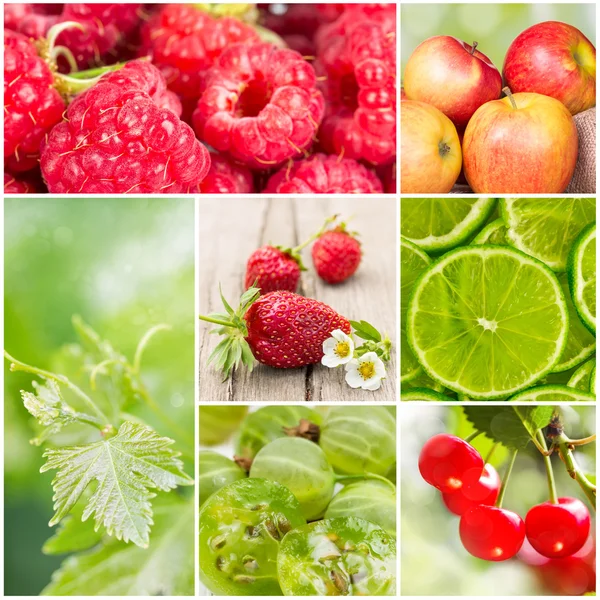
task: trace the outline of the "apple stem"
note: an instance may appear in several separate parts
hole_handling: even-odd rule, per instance
[[[508,97],[514,109],[517,110],[518,108],[515,101],[511,91],[509,87],[507,86],[502,89],[502,90],[504,94]]]
[[[474,55],[476,49],[478,45],[478,42],[476,41],[474,41],[472,47],[470,54],[473,55]]]

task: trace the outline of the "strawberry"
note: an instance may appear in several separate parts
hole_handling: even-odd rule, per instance
[[[280,246],[266,245],[254,251],[250,256],[247,262],[245,281],[246,290],[252,286],[259,288],[263,294],[278,290],[296,291],[301,272],[306,270],[299,252],[306,246],[325,232],[327,227],[336,217],[328,218],[323,227],[306,241],[294,248]]]
[[[274,291],[261,296],[259,288],[251,287],[241,296],[239,308],[235,312],[221,294],[226,313],[199,316],[203,320],[220,326],[215,332],[226,337],[217,346],[209,358],[209,363],[214,361],[217,368],[222,369],[226,379],[230,374],[232,369],[241,362],[251,371],[256,360],[266,365],[277,368],[295,368],[319,362],[323,356],[323,342],[330,337],[332,331],[339,329],[348,334],[352,331],[350,322],[326,304],[288,291]]]
[[[333,230],[327,231],[320,236],[312,247],[312,256],[314,265],[319,277],[328,283],[335,284],[343,282],[355,273],[360,264],[362,254],[360,242],[351,233],[346,230],[345,224],[342,223]]]

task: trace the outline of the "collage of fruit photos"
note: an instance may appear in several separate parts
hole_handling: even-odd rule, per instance
[[[596,186],[596,2],[397,0],[393,2],[185,3],[4,3],[4,191],[1,202],[3,385],[0,592],[1,597],[260,596],[552,597],[596,595]]]

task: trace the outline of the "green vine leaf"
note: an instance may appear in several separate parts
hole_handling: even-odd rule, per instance
[[[509,448],[520,450],[525,448],[537,430],[548,425],[555,410],[553,406],[524,406],[498,407],[473,406],[464,408],[467,418],[477,430],[482,431],[489,437]]]
[[[191,533],[194,521],[194,498],[184,499],[174,494],[159,495],[155,502],[154,511],[155,522],[150,539],[150,547],[145,549],[108,538],[99,546],[87,552],[76,554],[66,559],[58,570],[53,574],[51,583],[43,590],[42,595],[71,596],[192,596],[194,592],[194,537]]]
[[[82,515],[84,521],[93,515],[97,529],[103,525],[109,534],[142,547],[148,547],[152,513],[150,501],[155,495],[150,488],[168,491],[179,485],[192,485],[193,481],[183,471],[183,463],[178,459],[179,453],[169,448],[173,440],[160,436],[147,426],[127,421],[120,426],[117,436],[87,445],[48,450],[43,454],[47,461],[40,472],[54,469],[58,471],[53,481],[55,514],[50,522],[50,526],[57,524],[69,513],[90,483],[97,480],[97,485]]]

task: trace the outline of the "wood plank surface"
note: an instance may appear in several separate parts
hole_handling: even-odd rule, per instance
[[[344,381],[344,368],[329,369],[319,364],[300,369],[280,370],[258,364],[251,374],[240,368],[224,383],[221,374],[205,363],[218,341],[218,336],[209,334],[211,325],[201,321],[199,340],[199,398],[201,402],[238,401],[244,402],[361,401],[395,402],[397,394],[396,348],[399,305],[396,286],[398,266],[396,247],[397,219],[395,198],[342,199],[328,198],[289,199],[285,198],[204,198],[199,199],[198,221],[199,245],[199,314],[221,311],[219,283],[227,300],[235,307],[242,292],[246,260],[253,250],[267,243],[298,245],[318,229],[327,217],[338,213],[345,219],[352,217],[349,226],[350,230],[359,232],[363,248],[363,258],[357,273],[341,285],[325,284],[314,272],[309,248],[303,249],[303,260],[309,271],[303,272],[298,292],[329,304],[341,314],[352,320],[366,319],[382,332],[387,332],[394,343],[392,360],[386,364],[388,376],[379,391],[352,390]]]

